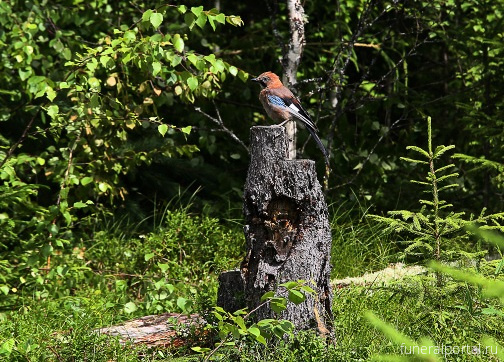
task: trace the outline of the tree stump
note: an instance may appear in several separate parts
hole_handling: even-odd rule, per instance
[[[287,308],[279,317],[266,304],[255,312],[256,319],[275,318],[289,319],[298,329],[315,328],[324,335],[331,332],[332,326],[330,274],[330,262],[331,236],[327,208],[320,184],[317,179],[314,160],[287,160],[288,151],[287,138],[284,126],[251,127],[251,160],[245,185],[244,198],[245,233],[247,245],[247,254],[241,265],[241,276],[236,273],[230,277],[236,281],[231,283],[229,278],[224,278],[227,286],[232,285],[237,286],[233,292],[238,295],[242,284],[245,305],[251,310],[261,304],[260,298],[265,293],[276,289],[279,284],[289,281],[305,280],[317,293],[315,297],[310,296],[301,304],[288,303]],[[221,297],[220,305],[226,309],[228,305],[237,308],[237,303],[228,303]],[[277,294],[287,297],[286,292],[279,288]],[[225,294],[220,285],[219,296]]]

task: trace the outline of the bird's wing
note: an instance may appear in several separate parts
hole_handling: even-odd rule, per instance
[[[315,131],[317,131],[317,127],[312,121],[309,115],[306,111],[301,105],[299,101],[293,96],[289,97],[283,97],[269,93],[267,96],[270,104],[283,108],[289,112],[293,116]]]
[[[328,152],[323,144],[317,134],[318,129],[300,103],[294,96],[288,97],[282,97],[269,93],[267,96],[268,100],[272,105],[280,107],[286,110],[297,119],[304,123],[307,129],[316,142],[318,146],[323,153],[327,164],[329,164]]]

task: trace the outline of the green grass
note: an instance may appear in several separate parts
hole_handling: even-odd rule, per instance
[[[333,244],[332,245],[331,262],[333,267],[331,278],[338,278],[358,276],[366,272],[370,272],[383,269],[390,263],[395,261],[394,256],[398,251],[389,234],[383,232],[382,226],[367,218],[368,210],[362,206],[357,204],[352,206],[343,203],[337,206],[335,205],[330,205],[330,209]]]

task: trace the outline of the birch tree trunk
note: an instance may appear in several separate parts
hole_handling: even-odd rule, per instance
[[[291,89],[297,82],[297,72],[301,59],[305,44],[304,21],[305,14],[302,6],[300,0],[288,0],[287,4],[290,34],[289,42],[284,49],[283,59],[282,59],[284,70],[283,79],[283,83],[288,85]],[[295,121],[290,121],[285,125],[288,137],[288,159],[296,159],[296,136],[297,130]]]

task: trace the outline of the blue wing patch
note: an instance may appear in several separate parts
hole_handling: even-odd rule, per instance
[[[268,101],[273,105],[280,106],[278,107],[286,108],[287,106],[283,99],[277,96],[271,95],[272,94],[268,95],[267,94]]]

